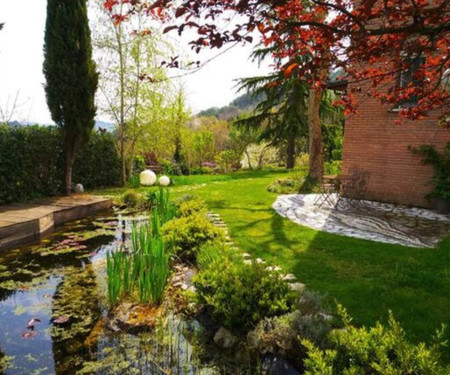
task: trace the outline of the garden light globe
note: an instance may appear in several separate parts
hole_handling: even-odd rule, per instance
[[[164,186],[169,186],[170,184],[170,178],[166,176],[161,176],[159,179],[159,185],[163,186],[166,187]]]
[[[146,186],[151,186],[155,184],[157,180],[156,174],[152,171],[150,170],[146,170],[140,173],[140,181],[141,185]]]

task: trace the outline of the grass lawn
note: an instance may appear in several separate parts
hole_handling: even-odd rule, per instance
[[[325,294],[330,302],[337,301],[346,307],[357,325],[372,325],[378,320],[385,321],[390,309],[402,324],[413,341],[428,341],[442,322],[450,326],[450,238],[444,239],[436,249],[417,249],[350,238],[321,232],[298,225],[277,215],[271,207],[277,196],[267,191],[267,185],[277,178],[286,177],[286,172],[274,171],[260,171],[213,176],[193,176],[176,178],[172,191],[174,196],[189,193],[203,198],[211,210],[220,214],[229,227],[231,237],[242,250],[264,259],[270,264],[279,265],[287,272],[292,273],[309,288]],[[97,192],[106,195],[118,195],[124,192],[123,188]],[[446,353],[446,360],[450,362],[450,353]],[[446,336],[450,341],[450,331]]]

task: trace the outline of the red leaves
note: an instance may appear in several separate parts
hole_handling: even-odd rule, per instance
[[[297,63],[291,63],[287,68],[283,70],[284,76],[285,78],[289,78],[292,74],[295,69],[298,68],[299,64]]]

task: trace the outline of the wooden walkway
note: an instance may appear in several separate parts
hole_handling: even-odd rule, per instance
[[[64,223],[82,218],[112,207],[112,201],[105,198],[81,194],[68,197],[49,198],[24,204],[16,204],[5,206],[0,206],[0,251],[6,250],[14,247],[38,240],[44,235],[52,231],[54,227]]]

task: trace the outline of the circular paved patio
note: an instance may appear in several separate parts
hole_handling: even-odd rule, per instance
[[[443,215],[430,210],[369,201],[363,201],[355,207],[344,202],[336,207],[326,203],[319,207],[315,203],[318,197],[315,193],[306,195],[280,195],[272,206],[280,215],[289,219],[296,223],[321,231],[368,240],[415,247],[434,247],[444,237],[450,234],[450,215]]]

